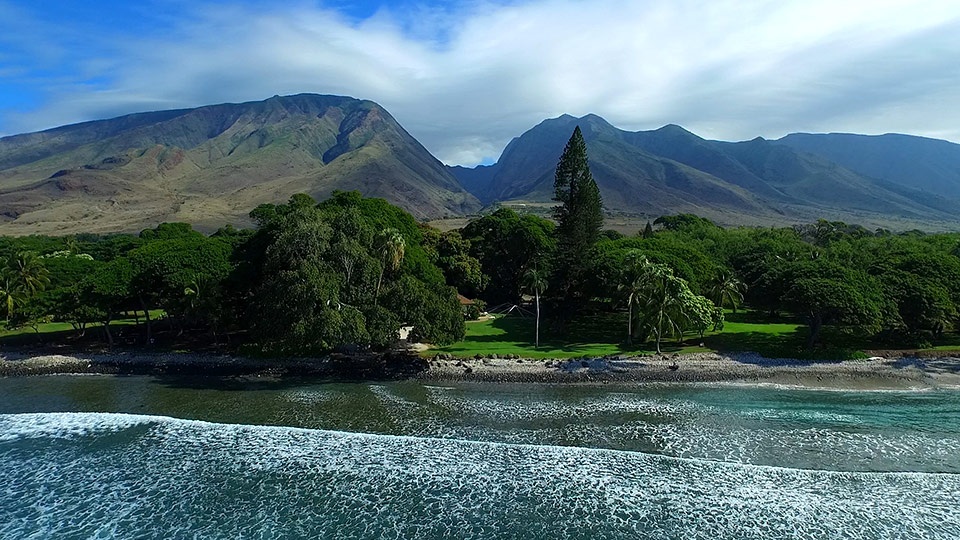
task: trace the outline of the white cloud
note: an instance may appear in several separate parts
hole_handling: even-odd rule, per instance
[[[443,162],[470,165],[498,155],[507,141],[547,117],[594,112],[625,129],[648,129],[675,122],[705,137],[736,140],[757,136],[776,137],[792,131],[902,132],[960,140],[960,69],[960,5],[955,2],[864,1],[604,0],[542,0],[517,4],[469,3],[455,11],[400,13],[386,9],[365,21],[352,21],[334,12],[303,4],[282,9],[198,9],[167,38],[118,43],[111,60],[89,59],[84,68],[107,80],[93,87],[80,81],[51,88],[48,103],[38,110],[18,115],[0,131],[27,130],[136,111],[260,99],[279,94],[310,92],[343,94],[378,101]]]

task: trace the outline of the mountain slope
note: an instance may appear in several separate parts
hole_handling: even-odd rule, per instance
[[[292,193],[305,192],[322,199],[334,190],[358,189],[366,196],[383,197],[422,218],[476,211],[480,205],[441,164],[376,103],[345,97],[304,94],[248,103],[216,105],[194,109],[137,114],[0,139],[0,212],[5,218],[0,231],[8,234],[135,230],[164,221],[187,221],[208,229],[227,223],[245,223],[247,213],[259,203],[285,201]]]
[[[572,129],[579,124],[587,143],[591,169],[599,185],[607,211],[651,215],[685,212],[697,213],[727,224],[780,224],[814,220],[822,217],[876,225],[902,222],[907,226],[929,222],[956,222],[953,199],[860,175],[828,160],[762,139],[735,143],[705,140],[679,126],[669,125],[654,131],[629,132],[617,129],[596,115],[577,118],[567,115],[542,122],[508,144],[497,164],[479,169],[451,169],[460,182],[485,203],[500,201],[546,204],[552,197],[553,170]]]
[[[652,154],[630,140],[626,133],[615,128],[598,116],[589,115],[579,119],[565,114],[558,118],[547,120],[510,142],[497,163],[469,176],[462,170],[452,170],[483,202],[519,200],[534,202],[550,201],[553,191],[553,176],[558,158],[575,126],[580,125],[588,148],[591,170],[601,190],[605,208],[614,211],[650,213],[660,213],[664,207],[677,211],[707,213],[717,210],[748,209],[761,213],[774,211],[742,187],[727,183],[714,176],[676,161]]]
[[[897,184],[904,187],[920,189],[936,195],[960,198],[960,145],[946,141],[921,137],[897,134],[874,136],[835,133],[827,134],[814,134],[794,133],[775,141],[800,151],[817,155],[863,175]]]

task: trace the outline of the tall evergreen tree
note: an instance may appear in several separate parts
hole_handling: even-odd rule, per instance
[[[646,225],[643,231],[642,232],[642,237],[646,239],[651,238],[654,236],[654,232],[651,225],[650,221],[647,221]]]
[[[590,263],[589,253],[599,237],[603,221],[599,189],[589,170],[586,145],[578,125],[568,142],[560,159],[555,174],[555,200],[560,203],[554,210],[554,216],[557,222],[557,259],[555,280],[558,285],[556,289],[564,305],[560,312],[566,314],[582,299],[582,289],[584,274]]]

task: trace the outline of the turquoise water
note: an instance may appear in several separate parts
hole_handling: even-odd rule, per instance
[[[95,376],[0,379],[0,538],[479,538],[960,538],[960,392],[842,392],[723,386],[577,387],[517,385],[332,384]]]

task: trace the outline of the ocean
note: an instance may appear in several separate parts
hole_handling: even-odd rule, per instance
[[[480,538],[822,539],[960,538],[960,391],[844,391],[729,385],[574,386],[518,384],[328,383],[298,380],[81,376],[0,379],[0,538],[258,538]]]

